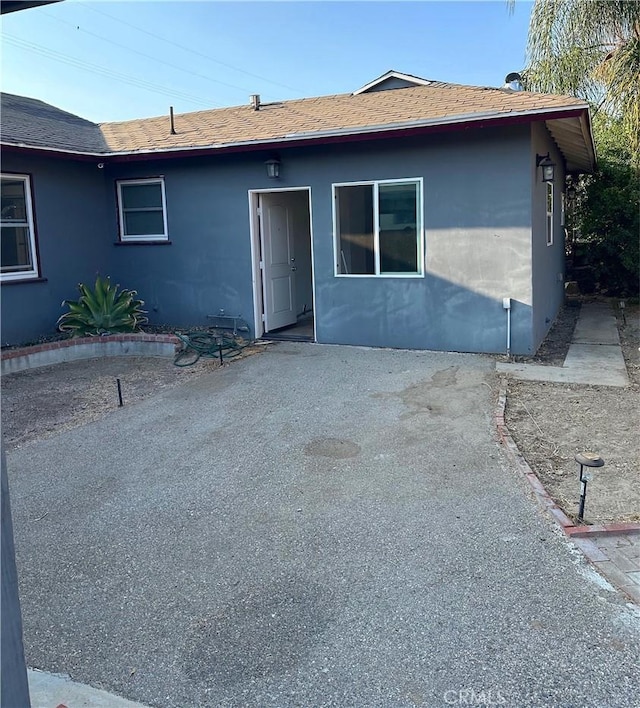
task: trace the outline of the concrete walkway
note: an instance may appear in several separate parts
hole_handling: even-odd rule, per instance
[[[628,386],[629,382],[625,362],[622,354],[615,317],[612,313],[610,305],[603,303],[584,303],[581,308],[580,314],[568,352],[562,367],[554,367],[532,364],[498,363],[496,368],[499,373],[505,373],[517,379],[527,380],[623,387]]]
[[[70,708],[146,708],[142,704],[133,702],[102,690],[91,686],[74,682],[67,676],[29,669],[28,674],[29,689],[31,702],[31,708]]]
[[[115,412],[98,421],[10,450],[8,459],[27,663],[153,707],[385,707],[466,705],[636,707],[640,681],[640,616],[630,603],[605,582],[530,499],[494,437],[494,360],[481,356],[283,343]]]

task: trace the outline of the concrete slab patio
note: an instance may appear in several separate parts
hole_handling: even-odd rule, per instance
[[[506,706],[636,706],[640,674],[640,615],[596,574],[531,501],[497,445],[493,428],[494,362],[489,357],[295,344],[281,344],[85,426],[11,450],[8,459],[28,663],[150,706],[438,706],[471,704],[472,697]]]

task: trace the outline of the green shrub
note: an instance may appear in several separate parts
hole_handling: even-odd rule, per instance
[[[98,276],[93,289],[81,283],[78,285],[81,295],[77,301],[65,300],[62,304],[70,309],[59,318],[57,325],[60,331],[69,333],[71,337],[94,336],[115,333],[128,333],[140,331],[140,325],[148,321],[142,308],[144,301],[135,298],[136,291],[123,289],[118,293],[119,285],[112,285],[108,276],[105,280]]]
[[[575,220],[569,222],[576,227],[577,242],[574,257],[574,264],[588,269],[593,284],[610,295],[627,297],[638,296],[640,276],[640,170],[634,166],[633,155],[619,120],[600,111],[594,115],[594,134],[598,156],[598,167],[594,174],[581,177],[577,184],[577,195]]]

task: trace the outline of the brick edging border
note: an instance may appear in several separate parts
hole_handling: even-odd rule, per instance
[[[105,344],[111,342],[150,342],[154,343],[179,344],[180,340],[175,335],[161,334],[156,335],[152,334],[141,333],[139,334],[124,334],[84,337],[67,339],[58,341],[50,342],[12,349],[7,349],[2,351],[0,357],[2,361],[32,354],[86,344],[93,344],[100,343]]]
[[[599,565],[603,561],[609,560],[592,539],[602,535],[626,533],[640,533],[640,523],[632,522],[585,526],[575,524],[553,500],[531,468],[517,446],[505,422],[505,412],[507,396],[506,379],[502,378],[500,384],[494,419],[499,439],[512,462],[517,469],[525,478],[529,484],[539,505],[551,516],[563,532],[584,555],[596,570],[604,574]],[[638,602],[625,588],[607,578],[609,583],[616,586],[617,590],[625,595],[633,602]]]
[[[504,377],[500,384],[494,419],[499,438],[511,460],[529,483],[538,502],[554,519],[568,537],[583,537],[598,534],[615,533],[640,532],[640,523],[634,522],[625,522],[597,525],[576,525],[555,502],[544,487],[541,481],[533,471],[520,451],[512,436],[505,422],[505,414],[507,391]]]
[[[5,375],[31,369],[73,361],[114,356],[155,356],[166,357],[173,356],[180,342],[176,336],[169,334],[140,334],[117,334],[69,339],[2,351],[0,355],[1,373]]]

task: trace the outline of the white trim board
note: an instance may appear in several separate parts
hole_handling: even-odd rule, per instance
[[[264,300],[262,284],[262,275],[260,267],[261,241],[260,225],[258,211],[260,195],[284,192],[308,192],[309,218],[309,236],[311,243],[311,264],[312,292],[314,312],[314,341],[317,341],[316,292],[312,203],[311,186],[295,186],[293,187],[267,188],[252,189],[248,190],[250,230],[250,241],[252,264],[252,279],[254,310],[254,335],[257,340],[265,333],[262,317],[264,312]]]
[[[332,201],[332,232],[334,263],[333,262],[334,278],[387,278],[419,279],[424,278],[426,271],[426,241],[424,203],[424,177],[407,177],[403,178],[382,179],[332,183],[331,187]],[[405,273],[401,272],[380,273],[379,222],[379,186],[389,184],[404,184],[412,183],[418,185],[417,204],[417,216],[419,222],[417,226],[417,255],[419,268],[418,272]],[[358,274],[344,273],[339,272],[339,260],[341,253],[339,246],[338,223],[338,215],[336,210],[337,194],[337,187],[370,186],[374,187],[373,196],[374,244],[375,273]]]
[[[417,86],[423,85],[426,86],[433,84],[435,82],[423,78],[391,70],[390,70],[362,87],[354,91],[352,95],[358,95],[365,92],[389,79],[393,78],[409,82]]]

